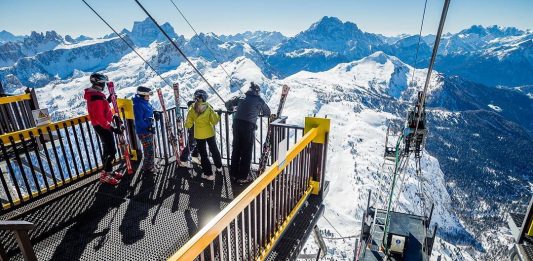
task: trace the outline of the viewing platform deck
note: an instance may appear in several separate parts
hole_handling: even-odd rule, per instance
[[[87,115],[0,135],[0,200],[2,208],[0,212],[0,258],[12,260],[251,260],[291,260],[296,258],[323,210],[322,200],[327,192],[327,183],[324,178],[329,128],[329,119],[307,117],[304,126],[285,124],[285,116],[269,124],[259,118],[258,141],[253,150],[252,165],[256,169],[267,130],[271,131],[269,165],[261,175],[252,171],[255,181],[242,187],[231,182],[228,171],[231,149],[231,112],[222,112],[222,121],[216,126],[218,146],[224,163],[223,174],[217,174],[213,182],[199,178],[200,166],[196,165],[191,169],[178,167],[163,122],[156,122],[156,161],[159,167],[156,173],[146,174],[138,169],[142,158],[141,149],[133,131],[134,124],[128,101],[124,99],[122,111],[133,157],[134,174],[125,176],[117,186],[99,183],[99,172],[102,168],[101,148]],[[115,168],[125,170],[120,158]],[[175,130],[177,122],[172,118],[170,130]]]

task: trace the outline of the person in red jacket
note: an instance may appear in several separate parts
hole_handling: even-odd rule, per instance
[[[109,104],[111,100],[109,96],[107,99],[103,91],[109,77],[99,73],[94,73],[90,76],[90,80],[92,87],[85,89],[84,98],[87,102],[87,109],[91,123],[102,144],[103,150],[102,160],[103,160],[104,169],[100,174],[100,181],[103,183],[107,183],[113,185],[117,185],[123,176],[123,174],[119,172],[113,172],[113,162],[116,152],[114,133],[120,134],[120,130],[111,124],[114,119],[113,114],[110,108]]]

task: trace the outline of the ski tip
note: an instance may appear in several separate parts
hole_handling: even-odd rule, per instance
[[[289,86],[284,84],[282,87],[282,94],[285,94],[283,95],[287,94],[290,89],[290,88]]]

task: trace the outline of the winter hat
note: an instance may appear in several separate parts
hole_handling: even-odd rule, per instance
[[[208,96],[206,92],[204,90],[200,89],[199,89],[194,92],[194,98],[196,99],[201,98],[204,102],[207,101]]]
[[[139,86],[137,89],[137,94],[141,96],[148,96],[153,94],[153,92],[150,87]]]
[[[256,93],[259,93],[260,92],[260,88],[259,85],[258,85],[253,82],[251,82],[250,89],[252,91]]]
[[[99,90],[102,91],[104,87],[106,82],[110,80],[108,78],[106,75],[99,73],[93,73],[92,75],[91,73],[90,80],[91,84]]]

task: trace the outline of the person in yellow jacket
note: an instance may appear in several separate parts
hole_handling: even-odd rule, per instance
[[[200,154],[202,170],[203,172],[201,176],[204,179],[212,181],[216,178],[212,171],[211,163],[208,157],[207,146],[209,146],[209,150],[211,153],[216,169],[216,173],[222,173],[222,163],[220,153],[217,146],[215,136],[215,127],[221,117],[214,111],[212,107],[207,101],[207,93],[203,90],[199,89],[194,92],[195,103],[189,108],[186,119],[185,127],[189,129],[193,127],[194,134],[197,144],[197,148]]]

